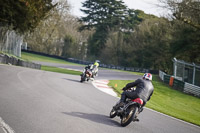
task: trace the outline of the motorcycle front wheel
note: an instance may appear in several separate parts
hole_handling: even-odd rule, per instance
[[[80,82],[81,82],[85,81],[85,77],[81,76],[81,78]]]
[[[130,124],[133,120],[134,119],[137,112],[138,111],[138,107],[131,107],[130,109],[129,107],[127,114],[123,115],[121,119],[121,126],[125,127],[126,126]]]
[[[113,108],[110,113],[110,118],[114,118],[117,114],[117,113]]]

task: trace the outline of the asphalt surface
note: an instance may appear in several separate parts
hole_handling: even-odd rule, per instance
[[[5,133],[3,129],[1,127],[0,129],[0,133]]]
[[[120,126],[120,118],[109,119],[108,115],[112,107],[118,100],[118,98],[109,95],[94,88],[91,82],[79,83],[80,76],[69,75],[25,68],[6,65],[0,65],[0,116],[6,124],[7,123],[12,130],[17,133],[69,133],[67,132],[76,133],[131,133],[129,132],[139,133],[200,133],[200,128],[196,126],[183,122],[150,110],[146,108],[139,116],[140,122],[133,122],[128,126],[124,128]],[[99,78],[104,78],[108,74],[107,70],[101,77],[99,72]]]
[[[98,76],[94,78],[97,79],[101,79],[116,80],[135,80],[139,78],[141,78],[141,76],[131,74],[127,72],[121,72],[117,70],[106,69],[104,68],[99,68]],[[61,68],[72,69],[76,70],[83,71],[83,70],[85,66],[83,65],[84,66],[76,65],[71,65],[61,64],[51,63],[45,62],[35,61],[35,63],[41,64],[47,66],[52,66]]]

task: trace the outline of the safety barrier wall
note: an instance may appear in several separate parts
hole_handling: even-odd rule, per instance
[[[0,63],[7,64],[15,65],[20,66],[32,68],[37,69],[41,69],[41,65],[39,64],[34,63],[26,61],[19,59],[15,58],[17,57],[9,56],[4,54],[0,54]]]
[[[181,81],[177,79],[174,79],[173,84],[172,88],[173,87],[175,89],[179,90],[183,92],[184,90],[184,88],[185,82]]]
[[[164,80],[164,75],[165,75],[167,74],[159,70],[159,78],[160,76],[161,80]]]
[[[200,87],[196,86],[192,84],[190,84],[186,82],[184,88],[184,92],[190,94],[192,94],[196,96],[200,97]]]
[[[164,80],[163,78],[164,83],[169,84],[170,80],[170,75],[164,75]]]
[[[175,79],[173,76],[165,74],[164,72],[160,71],[159,72],[159,77],[160,77],[162,81],[170,86],[175,89],[183,92],[189,94],[199,97],[200,97],[200,87],[190,84],[186,82],[180,81],[179,79]]]

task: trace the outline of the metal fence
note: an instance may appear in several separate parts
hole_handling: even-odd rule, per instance
[[[194,64],[193,62],[192,64],[181,60],[177,60],[175,57],[173,60],[174,70],[173,74],[175,78],[181,80],[181,81],[189,83],[195,85],[200,86],[200,65]]]
[[[23,42],[23,36],[21,36],[14,31],[11,31],[6,29],[2,27],[0,27],[0,51],[8,53],[16,56],[21,57],[21,46]]]
[[[174,78],[174,76],[168,75],[165,73],[161,71],[159,71],[159,76],[163,82],[167,84],[173,88],[175,89],[183,92],[189,94],[199,97],[200,97],[200,87],[195,85],[190,84],[186,82],[184,82],[178,79]]]

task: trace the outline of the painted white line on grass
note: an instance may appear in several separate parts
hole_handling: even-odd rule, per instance
[[[5,133],[15,133],[15,132],[9,125],[5,123],[3,119],[0,117],[0,128],[2,128]]]

